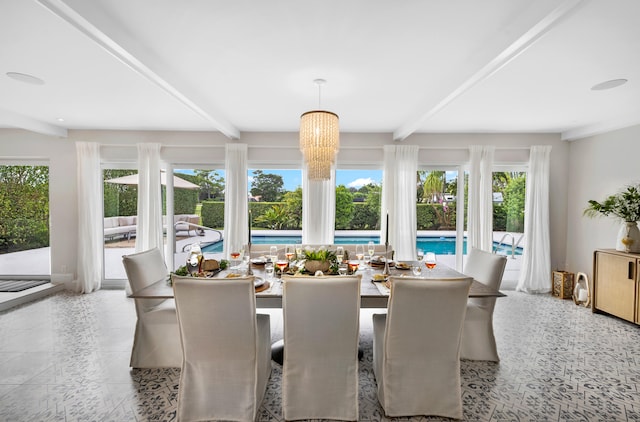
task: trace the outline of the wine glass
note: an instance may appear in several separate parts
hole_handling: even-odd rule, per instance
[[[286,245],[285,248],[285,255],[288,261],[290,262],[294,256],[295,255],[295,251],[293,245]]]
[[[424,257],[424,253],[422,249],[417,249],[417,261],[421,263]]]
[[[336,258],[338,263],[340,263],[343,261],[344,257],[344,247],[340,246],[339,245],[336,249]]]
[[[431,274],[432,270],[436,267],[437,263],[437,261],[436,254],[432,252],[427,252],[424,257],[425,266],[426,266],[430,274]]]
[[[370,266],[371,259],[371,255],[365,255],[364,258],[363,267],[367,269],[367,270],[371,269],[371,264]]]
[[[270,247],[270,251],[269,255],[271,262],[275,264],[276,261],[278,257],[278,249],[276,245]]]
[[[302,244],[300,243],[296,243],[295,248],[296,258],[299,260],[303,258],[302,251]]]
[[[418,265],[413,265],[412,268],[413,275],[417,277],[421,275],[422,271],[422,267],[420,263],[416,264]]]
[[[274,271],[274,264],[270,262],[267,262],[265,265],[265,275],[268,281],[273,279]]]
[[[287,260],[283,259],[277,259],[275,263],[276,263],[276,265],[280,271],[279,273],[279,277],[280,281],[282,279],[282,275],[284,271],[287,267],[289,263],[288,262]]]
[[[230,252],[230,257],[232,262],[232,266],[234,266],[238,264],[238,260],[240,259],[241,254],[239,251],[233,250],[234,251]]]
[[[364,256],[364,245],[356,245],[356,256],[359,262],[362,263]]]
[[[349,269],[350,269],[352,274],[354,274],[357,272],[359,265],[358,261],[349,261]]]
[[[369,241],[368,244],[368,253],[371,258],[372,260],[375,252],[375,247],[373,241]]]

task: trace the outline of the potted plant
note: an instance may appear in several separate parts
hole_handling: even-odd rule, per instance
[[[323,272],[327,272],[333,263],[336,259],[335,253],[329,250],[325,249],[314,250],[312,249],[305,249],[303,252],[304,258],[305,260],[304,267],[308,272],[313,274],[319,270]]]
[[[589,205],[584,211],[584,215],[591,217],[602,216],[611,216],[622,221],[623,224],[618,234],[616,249],[628,252],[640,252],[640,231],[636,223],[640,220],[640,188],[636,185],[630,185],[625,189],[613,195],[608,196],[603,202],[592,200],[588,201]]]

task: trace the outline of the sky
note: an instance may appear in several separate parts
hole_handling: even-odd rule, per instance
[[[382,170],[336,170],[336,184],[348,187],[353,187],[357,189],[370,183],[380,184],[382,180]],[[287,191],[295,190],[298,186],[302,186],[302,175],[301,170],[278,170],[264,169],[263,173],[282,175],[284,184],[283,188]],[[179,173],[193,174],[192,170],[179,170],[174,170]],[[215,170],[223,177],[225,177],[225,170]],[[249,181],[249,188],[251,187],[251,183],[253,172],[250,170]]]

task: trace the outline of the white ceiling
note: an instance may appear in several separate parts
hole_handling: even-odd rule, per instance
[[[300,113],[318,108],[318,88],[312,81],[319,77],[329,81],[322,89],[322,107],[339,114],[341,132],[384,132],[401,141],[413,133],[446,132],[561,132],[563,139],[574,139],[640,123],[640,1],[636,0],[349,0],[253,0],[0,0],[0,127],[15,127],[65,137],[67,129],[104,129],[217,131],[233,139],[248,131],[298,131]],[[27,73],[46,81],[42,86],[29,84],[6,77],[7,72]],[[629,82],[611,90],[591,91],[594,84],[622,77]]]

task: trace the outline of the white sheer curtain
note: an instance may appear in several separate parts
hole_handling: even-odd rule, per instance
[[[392,235],[394,231],[393,219],[390,217],[394,206],[394,195],[393,190],[395,185],[396,175],[396,145],[386,145],[382,148],[384,153],[383,160],[383,175],[380,214],[380,244],[384,244],[387,240],[391,246],[395,247],[392,241]],[[389,239],[386,238],[387,233],[389,233]]]
[[[418,147],[414,145],[384,145],[384,161],[381,206],[381,220],[380,243],[384,244],[387,239],[395,253],[395,258],[401,260],[414,260],[416,255],[416,195]]]
[[[486,146],[472,145],[470,148],[470,163],[468,197],[468,246],[477,248],[488,252],[492,252],[493,238],[493,202],[492,181],[493,177],[492,172],[495,147],[491,146]]]
[[[549,174],[551,146],[531,146],[529,169],[526,184],[525,215],[525,233],[526,245],[522,259],[522,266],[516,290],[531,293],[546,293],[551,290],[549,276],[551,272],[550,253],[549,202]]]
[[[138,155],[138,192],[137,215],[136,241],[135,248],[137,252],[144,251],[157,247],[164,258],[163,226],[161,185],[160,144],[156,143],[138,143],[137,147]],[[167,221],[167,227],[172,226]]]
[[[303,164],[303,180],[302,241],[303,244],[312,244],[329,245],[334,243],[335,213],[335,167],[332,167],[330,179],[325,181],[309,180],[306,164]]]
[[[395,162],[395,178],[393,188],[394,201],[391,207],[392,211],[390,220],[394,230],[389,232],[390,238],[390,244],[395,248],[395,258],[399,260],[414,260],[416,255],[416,238],[417,234],[416,211],[417,194],[416,190],[417,178],[417,168],[418,146],[412,145],[400,145],[396,147]]]
[[[76,142],[77,170],[78,212],[77,273],[78,277],[75,290],[79,293],[89,293],[100,289],[104,265],[103,252],[102,183],[100,163],[100,145],[95,143],[81,142]]]
[[[228,258],[231,251],[240,251],[243,245],[248,242],[248,161],[248,149],[247,144],[233,143],[226,144],[225,163],[225,170],[226,174],[225,187],[224,244],[223,255]]]

